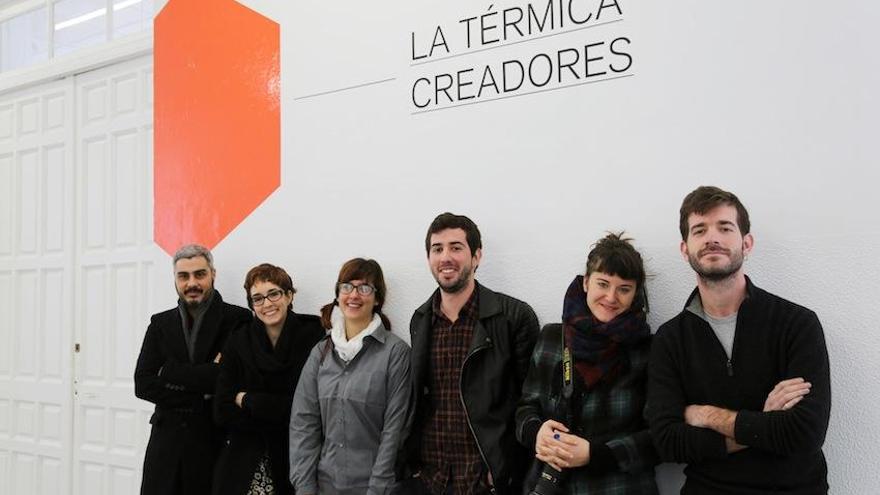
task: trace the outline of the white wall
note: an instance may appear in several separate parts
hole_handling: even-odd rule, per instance
[[[750,209],[757,246],[746,267],[756,284],[816,310],[824,325],[832,363],[834,406],[825,448],[833,494],[868,494],[880,486],[874,445],[880,442],[880,413],[873,405],[880,392],[873,355],[880,346],[875,305],[880,277],[880,232],[873,205],[879,153],[875,144],[880,72],[873,49],[880,45],[877,2],[846,0],[832,4],[793,2],[621,2],[622,22],[411,67],[411,32],[424,43],[441,23],[452,46],[463,41],[457,20],[487,12],[490,5],[462,1],[404,2],[241,1],[282,24],[283,187],[216,248],[219,288],[227,299],[244,304],[241,282],[247,269],[263,260],[280,264],[292,271],[298,290],[296,310],[313,313],[331,298],[337,269],[350,256],[371,256],[382,263],[391,289],[388,311],[398,333],[405,336],[410,313],[435,287],[426,266],[423,239],[429,221],[445,209],[471,216],[484,232],[484,258],[477,276],[484,284],[531,302],[543,323],[558,321],[564,288],[582,266],[588,246],[607,229],[627,229],[649,262],[654,328],[679,311],[695,280],[678,253],[677,210],[683,196],[699,184],[715,184],[735,191]],[[624,79],[415,115],[410,100],[411,85],[418,77],[531,56],[619,36],[630,37],[633,65]],[[144,256],[151,259],[138,292],[148,295],[144,314],[166,309],[174,302],[170,273],[157,249],[145,248]],[[680,468],[663,465],[659,473],[664,493],[677,493]],[[122,439],[142,447],[146,423]],[[305,96],[392,78],[386,82],[321,96]],[[21,271],[29,267],[12,259],[0,269]],[[595,9],[601,0],[577,0],[575,7]],[[4,239],[13,239],[13,220],[0,227]],[[78,482],[72,492],[93,492],[87,480]],[[120,494],[111,479],[94,482]],[[507,0],[492,9],[528,5]],[[73,271],[75,278],[93,260],[86,259]],[[108,464],[138,465],[105,456]],[[11,423],[9,412],[0,415],[0,425]],[[4,325],[2,334],[13,340],[11,327]],[[9,473],[12,465],[4,460],[0,472]],[[0,204],[11,212],[13,199]]]
[[[297,310],[311,313],[330,299],[338,266],[351,256],[372,256],[382,263],[390,283],[389,313],[397,331],[405,335],[410,313],[433,289],[422,244],[426,227],[435,214],[447,210],[470,215],[483,230],[485,248],[478,277],[484,284],[531,302],[542,322],[558,321],[565,285],[581,268],[589,244],[608,229],[627,229],[647,257],[651,273],[652,326],[656,327],[679,311],[695,280],[678,253],[677,210],[684,195],[700,184],[715,184],[736,192],[750,209],[757,244],[746,270],[758,285],[816,310],[824,326],[832,364],[833,412],[825,448],[833,493],[872,493],[880,483],[874,446],[880,442],[880,412],[872,405],[880,394],[875,355],[880,346],[876,327],[880,237],[874,202],[878,175],[876,139],[880,74],[873,48],[880,46],[878,3],[848,0],[831,4],[795,2],[620,2],[624,21],[411,68],[411,31],[420,39],[432,36],[435,25],[442,25],[450,45],[462,42],[457,20],[487,12],[490,5],[462,1],[404,2],[294,2],[244,1],[282,25],[283,187],[217,248],[220,289],[242,302],[240,280],[247,267],[268,259],[291,269],[299,289]],[[409,98],[412,82],[421,75],[474,67],[618,36],[631,38],[632,77],[556,91],[416,115]],[[660,475],[665,494],[677,492],[677,469],[664,466]],[[389,78],[393,81],[317,97],[300,97]],[[493,5],[497,9],[527,5],[508,0]],[[584,0],[573,5],[593,9],[601,2]]]

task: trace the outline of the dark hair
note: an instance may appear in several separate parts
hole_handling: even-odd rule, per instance
[[[687,240],[689,232],[689,227],[688,223],[690,215],[694,213],[702,215],[719,206],[726,205],[735,207],[737,214],[737,222],[741,235],[747,235],[750,231],[750,224],[749,215],[746,209],[735,194],[713,186],[700,186],[685,197],[680,208],[680,230],[683,241]]]
[[[382,270],[377,261],[371,259],[355,258],[344,263],[340,270],[334,289],[335,296],[333,302],[325,305],[321,308],[321,323],[324,328],[329,330],[332,326],[331,315],[334,306],[338,305],[339,284],[360,279],[365,281],[375,288],[376,305],[373,309],[373,313],[378,313],[385,328],[391,331],[391,322],[381,310],[387,294],[387,290]]]
[[[267,282],[275,284],[286,293],[296,294],[296,290],[293,286],[292,280],[288,273],[282,268],[268,263],[263,263],[252,268],[248,272],[245,278],[244,287],[249,308],[253,309],[253,304],[251,299],[250,290],[258,281]],[[288,306],[288,310],[292,310],[292,301]]]
[[[425,245],[426,253],[430,253],[431,240],[431,236],[436,233],[449,229],[462,229],[466,235],[466,241],[470,250],[472,255],[482,247],[480,231],[475,223],[469,218],[465,216],[453,214],[449,212],[444,212],[436,217],[429,226],[425,240]]]
[[[592,245],[587,258],[585,271],[587,277],[596,272],[606,273],[610,275],[615,275],[623,279],[636,281],[636,294],[633,304],[637,308],[648,312],[648,301],[645,283],[646,279],[646,274],[642,257],[631,243],[632,239],[624,237],[624,232],[615,233],[611,232]]]

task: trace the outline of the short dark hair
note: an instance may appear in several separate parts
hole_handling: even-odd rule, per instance
[[[647,291],[645,286],[646,278],[646,273],[642,256],[631,243],[632,239],[624,237],[624,232],[615,233],[611,232],[593,244],[587,258],[585,271],[588,278],[593,272],[599,272],[617,276],[626,280],[632,280],[636,282],[636,297],[633,304],[638,309],[647,311],[648,307]]]
[[[334,289],[334,301],[321,308],[321,322],[325,329],[332,328],[331,315],[333,308],[337,303],[337,299],[339,295],[339,283],[348,282],[354,280],[364,280],[375,288],[376,305],[373,311],[379,314],[383,324],[387,330],[391,330],[391,322],[381,310],[387,294],[387,289],[382,269],[378,262],[372,259],[354,258],[344,263],[340,270]]]
[[[267,282],[275,284],[286,293],[296,294],[296,290],[293,285],[291,277],[283,268],[268,263],[264,263],[254,267],[247,272],[244,284],[248,306],[253,310],[253,304],[251,299],[250,290],[258,281]],[[288,306],[288,310],[292,310],[292,302]]]
[[[468,216],[458,215],[448,212],[444,212],[436,217],[429,226],[425,240],[425,245],[426,253],[430,253],[431,239],[432,235],[447,229],[461,229],[465,232],[467,243],[472,255],[482,247],[480,231],[477,226]]]
[[[750,222],[748,212],[736,195],[714,186],[700,186],[685,197],[680,208],[680,231],[683,240],[687,240],[689,232],[688,222],[690,215],[695,213],[701,215],[721,205],[733,206],[737,212],[737,224],[741,234],[746,236],[750,231]]]

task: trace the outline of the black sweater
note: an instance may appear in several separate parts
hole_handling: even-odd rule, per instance
[[[288,480],[289,465],[288,426],[293,395],[303,366],[314,345],[323,338],[325,332],[317,316],[296,314],[288,311],[283,330],[276,345],[273,349],[263,323],[256,317],[249,327],[237,331],[230,338],[223,352],[214,402],[214,416],[217,423],[229,431],[215,469],[214,494],[242,495],[246,493],[253,475],[262,456],[268,453],[276,494],[282,495],[293,494],[293,489]],[[241,409],[235,403],[235,396],[241,391],[246,392]]]
[[[688,464],[683,494],[824,494],[828,491],[826,462],[821,449],[829,421],[831,401],[828,357],[822,328],[815,313],[756,287],[747,278],[747,297],[739,308],[731,360],[707,322],[687,309],[659,328],[653,343],[649,372],[648,417],[656,445],[663,460]],[[692,404],[708,404],[738,412],[735,425],[735,441],[749,447],[737,453],[727,454],[723,435],[710,430],[686,425],[683,416],[685,407]],[[779,381],[800,376],[813,385],[809,394],[789,411],[761,412],[768,394]],[[687,304],[697,295],[696,289]]]

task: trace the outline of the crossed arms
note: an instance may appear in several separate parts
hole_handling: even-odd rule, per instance
[[[735,431],[737,412],[715,406],[694,404],[686,407],[684,413],[685,424],[695,427],[710,429],[724,436],[726,449],[728,453],[736,452],[748,447],[738,444],[735,439]],[[780,411],[786,411],[792,408],[808,394],[812,385],[800,377],[780,381],[769,394],[764,405],[763,412]]]
[[[752,355],[742,354],[743,366],[750,366],[764,358],[767,369],[775,368],[784,378],[768,394],[761,410],[733,410],[716,405],[696,404],[687,397],[685,380],[705,380],[702,376],[686,377],[683,369],[685,361],[702,357],[683,353],[683,345],[674,340],[682,335],[668,335],[681,328],[670,328],[666,336],[662,330],[654,340],[649,373],[648,416],[655,442],[662,460],[689,463],[712,459],[721,459],[746,447],[762,450],[784,456],[821,449],[830,413],[830,380],[827,352],[821,326],[815,314],[805,310],[788,322],[788,331],[783,333],[780,355],[769,358],[757,349]]]

